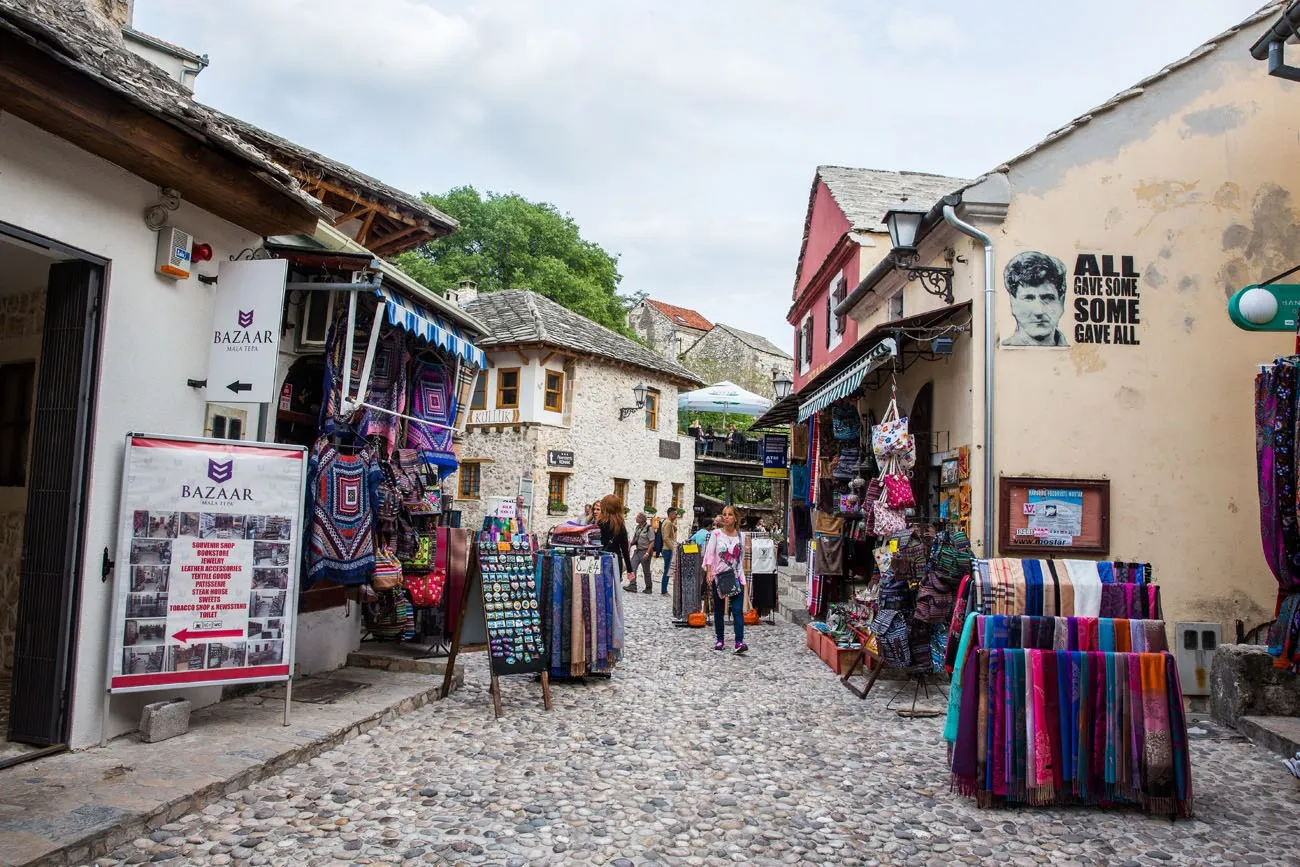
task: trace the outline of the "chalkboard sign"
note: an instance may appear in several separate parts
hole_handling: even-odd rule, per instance
[[[527,536],[514,536],[512,541],[495,542],[488,538],[481,539],[478,545],[478,555],[483,603],[487,627],[490,663],[494,675],[543,672],[546,668],[546,652],[541,628],[539,592],[534,573],[531,544]]]

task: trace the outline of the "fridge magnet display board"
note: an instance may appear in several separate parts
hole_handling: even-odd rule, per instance
[[[1075,554],[1104,555],[1109,553],[1109,520],[1110,480],[1063,479],[1031,477],[1003,477],[1000,481],[1000,519],[999,547],[1002,554],[1021,555],[1031,551],[1043,556]]]

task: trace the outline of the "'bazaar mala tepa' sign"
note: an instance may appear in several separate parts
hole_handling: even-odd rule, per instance
[[[130,434],[126,444],[108,667],[110,692],[144,691],[171,687],[287,680],[292,670],[306,457],[301,447]]]

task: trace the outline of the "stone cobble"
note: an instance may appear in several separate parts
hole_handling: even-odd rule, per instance
[[[468,656],[467,686],[448,700],[420,709],[142,837],[91,863],[103,865],[158,863],[206,865],[452,864],[516,866],[545,864],[674,865],[738,864],[933,865],[1295,865],[1294,826],[1298,785],[1272,757],[1240,740],[1197,740],[1192,747],[1197,819],[1175,823],[1131,812],[1090,809],[984,810],[949,792],[938,719],[903,719],[884,706],[896,687],[884,684],[864,702],[850,695],[804,644],[803,631],[789,624],[748,628],[749,656],[714,652],[712,630],[677,629],[669,625],[668,601],[659,595],[628,598],[628,656],[611,680],[553,684],[554,711],[541,709],[540,684],[523,677],[503,678],[505,717],[493,721],[483,654]]]

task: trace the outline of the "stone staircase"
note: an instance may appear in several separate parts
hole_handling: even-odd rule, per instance
[[[779,613],[781,617],[799,626],[803,626],[810,622],[805,595],[806,581],[806,572],[805,565],[791,561],[788,567],[778,567],[778,593]]]

